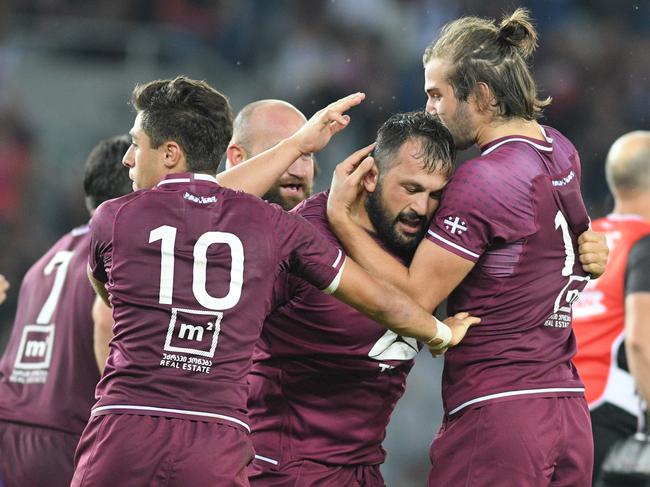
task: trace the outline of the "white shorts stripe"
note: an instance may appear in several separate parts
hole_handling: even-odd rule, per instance
[[[437,239],[452,247],[473,257],[479,259],[480,255],[464,248],[455,243],[448,240],[429,229],[428,234]]]
[[[117,409],[121,409],[141,411],[162,412],[172,413],[185,415],[193,417],[201,417],[221,419],[233,422],[242,426],[249,432],[251,431],[249,425],[242,421],[236,418],[224,415],[214,413],[195,411],[149,406],[125,405],[109,405],[97,407],[91,410],[91,416],[97,412]]]
[[[455,408],[448,413],[450,415],[454,414],[468,406],[476,403],[498,398],[522,395],[556,392],[584,392],[585,388],[542,388],[540,389],[532,389],[511,391],[492,394],[476,398],[466,402]]]
[[[278,465],[279,462],[276,460],[260,455],[257,454],[253,457],[256,459],[262,461],[267,462],[274,465]]]

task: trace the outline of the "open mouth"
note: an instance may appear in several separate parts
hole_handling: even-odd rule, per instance
[[[285,185],[280,185],[280,188],[281,192],[287,195],[294,195],[298,196],[303,194],[304,193],[303,186],[299,184],[287,184]]]

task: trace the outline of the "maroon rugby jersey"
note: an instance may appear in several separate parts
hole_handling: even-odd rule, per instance
[[[262,461],[280,464],[296,458],[307,459],[330,464],[379,464],[385,460],[385,452],[381,445],[391,413],[404,391],[406,378],[420,347],[415,339],[400,337],[349,306],[320,291],[303,280],[283,271],[275,285],[275,298],[278,306],[267,318],[254,355],[254,364],[249,377],[251,388],[249,403],[255,450]],[[326,219],[327,193],[318,193],[293,210],[308,221],[335,246],[340,246]]]
[[[56,429],[80,435],[87,422],[94,399],[94,392],[99,376],[93,349],[93,323],[91,312],[95,294],[86,275],[90,234],[88,226],[76,229],[64,236],[40,259],[29,269],[22,282],[12,334],[0,364],[0,420],[17,422]]]
[[[460,166],[449,183],[427,236],[429,240],[462,257],[477,264],[449,298],[449,315],[462,310],[481,317],[481,324],[470,329],[461,344],[446,353],[443,380],[443,400],[446,412],[452,414],[466,406],[488,400],[502,400],[524,394],[561,395],[583,395],[584,387],[571,360],[577,350],[571,326],[571,304],[588,281],[578,259],[577,236],[588,228],[589,221],[580,192],[580,167],[578,154],[572,144],[556,130],[546,127],[545,141],[516,136],[501,138],[481,148],[482,154]]]
[[[92,220],[90,266],[95,278],[106,283],[114,309],[115,325],[105,372],[97,388],[98,401],[92,414],[123,412],[228,422],[249,431],[246,407],[248,389],[246,380],[255,343],[259,337],[263,321],[271,309],[274,280],[283,268],[300,275],[322,289],[334,286],[345,258],[342,252],[317,233],[304,219],[291,215],[252,196],[223,188],[207,175],[176,174],[168,177],[152,190],[140,191],[100,205]]]

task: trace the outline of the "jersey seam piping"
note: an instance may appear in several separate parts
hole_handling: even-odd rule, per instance
[[[500,398],[507,397],[553,392],[585,392],[585,387],[570,388],[566,388],[550,388],[530,389],[501,392],[478,397],[465,402],[450,411],[448,414],[450,416],[460,411],[468,406],[478,403]]]
[[[248,424],[236,418],[222,414],[199,411],[184,410],[171,408],[165,408],[152,406],[126,405],[115,404],[113,405],[100,406],[92,409],[91,414],[92,416],[98,412],[118,409],[122,409],[140,411],[144,411],[165,412],[185,415],[191,417],[202,416],[211,418],[227,420],[242,426],[250,433],[251,430]]]

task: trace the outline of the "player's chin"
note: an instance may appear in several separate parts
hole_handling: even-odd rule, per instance
[[[419,237],[420,233],[419,232],[415,233],[407,233],[399,231],[397,235],[400,247],[405,250],[409,250],[416,246],[420,239]]]
[[[288,211],[292,209],[300,203],[306,198],[302,197],[283,197],[281,206],[286,210]]]

